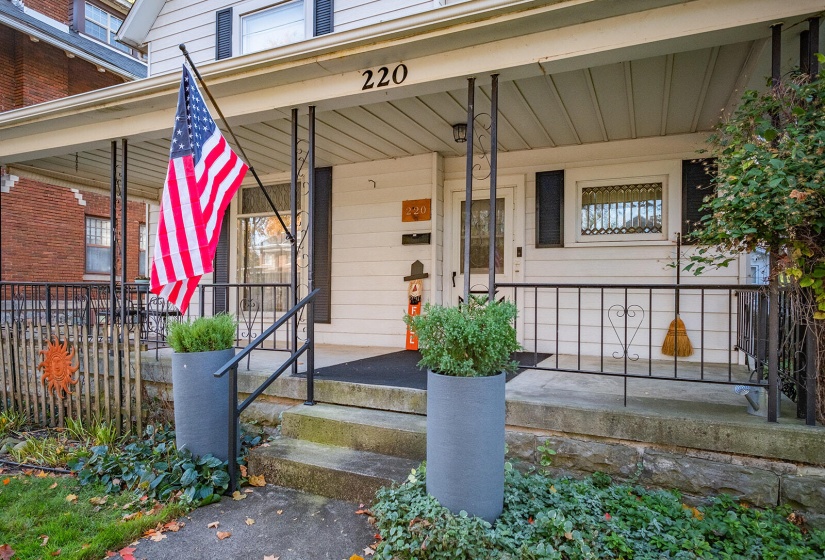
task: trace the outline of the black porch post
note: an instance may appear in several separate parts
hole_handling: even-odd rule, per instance
[[[111,145],[110,196],[110,292],[110,310],[109,314],[110,328],[110,336],[114,341],[115,327],[115,315],[117,311],[116,283],[117,261],[117,150],[117,141],[112,140]]]
[[[313,247],[314,241],[315,183],[315,106],[309,106],[308,147],[307,161],[308,183],[308,200],[306,234],[306,243],[308,259],[307,274],[307,294],[311,293],[314,289],[314,251]],[[314,405],[314,314],[315,302],[311,301],[308,306],[307,321],[307,341],[309,345],[307,352],[307,392],[306,405]]]
[[[120,247],[121,263],[121,283],[120,287],[121,301],[121,307],[120,311],[121,321],[121,328],[125,328],[127,317],[126,300],[127,262],[127,203],[128,199],[127,190],[127,138],[121,140],[121,203],[121,243]]]
[[[291,244],[291,267],[289,308],[294,308],[298,300],[298,265],[297,220],[298,184],[298,157],[297,153],[298,131],[298,108],[293,108],[291,112],[291,173],[290,184],[291,188],[290,195],[290,230],[296,242]],[[291,321],[291,351],[296,351],[298,347],[298,327],[299,323],[297,313]],[[292,373],[297,375],[298,364],[296,360],[292,366]]]
[[[468,80],[467,123],[466,182],[465,193],[464,238],[463,279],[464,277],[464,298],[465,304],[469,302],[471,280],[470,277],[470,264],[472,212],[473,165],[474,121],[474,90],[475,78],[471,76]]]
[[[495,296],[496,252],[497,202],[497,134],[498,104],[498,74],[493,74],[491,88],[491,123],[490,188],[489,243],[489,269],[488,292],[488,301],[493,303]]]
[[[776,248],[772,247],[770,252],[769,261],[770,278],[769,285],[768,344],[768,379],[767,418],[768,422],[777,422],[778,416],[779,392],[778,372],[779,332],[779,292],[778,279],[774,273],[774,268],[776,264]],[[772,51],[771,66],[772,88],[778,88],[781,77],[781,36],[782,24],[772,25]],[[776,119],[774,115],[773,119],[776,126]]]
[[[809,42],[808,50],[809,62],[809,74],[813,79],[819,72],[819,61],[815,53],[821,52],[819,44],[820,40],[820,34],[819,30],[820,26],[820,17],[813,17],[808,20],[809,24],[808,36]]]

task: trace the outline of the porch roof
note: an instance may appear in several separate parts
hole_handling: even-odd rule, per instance
[[[821,11],[821,0],[732,0],[721,3],[714,0],[630,0],[619,3],[603,0],[503,2],[499,0],[482,0],[314,39],[297,44],[203,65],[200,69],[260,175],[280,175],[289,169],[289,109],[313,104],[318,107],[317,165],[334,165],[435,152],[448,156],[462,156],[466,145],[453,142],[451,124],[466,120],[466,76],[478,76],[477,113],[488,109],[490,72],[501,74],[499,150],[510,151],[709,131],[723,112],[732,110],[745,87],[759,87],[769,72],[769,25],[783,21],[783,69],[793,66],[798,55],[798,37],[805,19]],[[157,201],[164,179],[179,77],[176,72],[0,114],[0,161],[12,174],[85,189],[108,191],[110,141],[129,138],[129,195]],[[409,71],[404,83],[362,91],[364,69],[387,66],[391,69],[403,62]]]

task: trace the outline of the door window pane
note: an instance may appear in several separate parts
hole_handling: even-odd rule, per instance
[[[488,198],[483,200],[473,200],[471,208],[471,229],[470,270],[471,274],[489,274],[489,254],[490,234],[489,230],[490,202]],[[504,237],[504,198],[497,198],[496,211],[495,256],[495,273],[503,273]],[[465,223],[464,219],[466,206],[466,201],[462,201],[460,219],[461,223],[460,246],[460,273],[464,275],[465,235]]]
[[[244,16],[241,21],[242,49],[245,54],[272,48],[299,41],[305,38],[304,7],[303,0],[299,0],[282,4]]]

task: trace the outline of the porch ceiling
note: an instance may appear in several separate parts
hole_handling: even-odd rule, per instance
[[[594,56],[592,65],[580,64],[574,69],[540,74],[535,66],[502,74],[499,104],[499,151],[505,152],[709,131],[724,112],[732,109],[744,88],[761,86],[769,72],[770,49],[766,45],[770,32],[767,27],[738,42],[706,41],[702,48],[673,52],[662,47],[657,54],[600,64],[601,55]],[[351,95],[319,106],[317,129],[316,162],[320,167],[438,152],[446,157],[463,156],[467,147],[452,140],[452,124],[466,121],[466,93],[461,76],[438,82],[423,83],[400,90],[389,89],[380,102],[375,95]],[[0,160],[15,174],[64,185],[108,192],[110,165],[108,142],[97,141],[92,147],[48,157],[28,158],[11,155]],[[252,164],[261,177],[282,175],[289,171],[290,125],[284,109],[276,108],[230,119]],[[160,132],[122,132],[129,140],[129,195],[158,201],[167,166],[170,128]],[[783,67],[792,67],[798,54],[798,36],[803,27],[796,18],[783,33]],[[490,95],[489,76],[477,74],[476,113],[488,112]],[[123,107],[102,105],[86,118],[103,119],[112,127],[119,124],[111,115]],[[156,110],[162,103],[151,96],[144,105],[146,111]],[[306,137],[306,110],[301,115],[299,136]],[[449,83],[445,91],[432,92],[437,83]]]

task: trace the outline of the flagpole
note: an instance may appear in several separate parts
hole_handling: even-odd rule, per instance
[[[218,114],[242,155],[257,183],[274,213],[291,244],[295,245],[296,240],[285,223],[262,183],[239,141],[221,110],[187,51],[185,44],[180,44],[179,47],[189,64]]]

